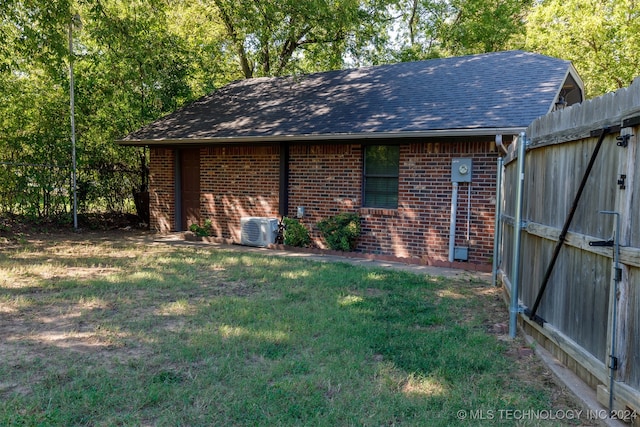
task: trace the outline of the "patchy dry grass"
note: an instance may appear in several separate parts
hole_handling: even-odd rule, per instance
[[[0,252],[0,425],[418,425],[432,426],[513,424],[515,420],[461,420],[458,412],[516,409],[564,410],[575,406],[538,361],[519,352],[521,341],[509,342],[494,333],[493,324],[505,321],[507,314],[497,290],[480,281],[454,281],[403,272],[217,250],[211,247],[169,246],[132,234],[69,236],[7,244]]]

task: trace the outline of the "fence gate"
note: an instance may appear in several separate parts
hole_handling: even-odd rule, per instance
[[[640,132],[640,80],[636,79],[630,87],[564,110],[554,112],[535,121],[526,131],[526,154],[519,159],[514,147],[505,158],[501,205],[496,258],[496,274],[501,278],[507,292],[514,291],[516,304],[512,309],[513,316],[525,330],[596,390],[603,406],[621,410],[632,409],[640,413],[640,176],[635,172],[640,162],[637,136]],[[518,183],[522,182],[522,209],[518,211]]]

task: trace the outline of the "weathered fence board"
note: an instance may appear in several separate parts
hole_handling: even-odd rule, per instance
[[[640,247],[640,216],[637,214],[640,213],[640,194],[637,183],[634,187],[627,183],[636,183],[640,180],[639,172],[637,172],[638,165],[640,165],[640,149],[638,149],[638,145],[640,138],[637,134],[639,129],[636,127],[635,131],[629,139],[628,153],[626,155],[627,166],[620,172],[626,176],[625,182],[628,191],[625,192],[625,203],[628,207],[630,214],[627,221],[622,227],[627,229],[625,231],[628,235],[627,245],[634,247]],[[627,133],[633,131],[629,130]]]
[[[626,303],[625,305],[626,323],[624,328],[626,332],[625,336],[625,340],[621,342],[622,351],[627,357],[621,361],[624,369],[621,380],[625,382],[636,389],[640,389],[640,359],[640,321],[640,289],[637,285],[640,281],[640,269],[635,268],[628,271],[628,283],[634,283],[627,290]]]
[[[615,376],[614,396],[619,403],[640,411],[640,174],[636,170],[640,162],[639,136],[640,126],[640,78],[629,87],[537,119],[527,130],[529,144],[525,158],[523,224],[515,224],[517,172],[516,150],[512,149],[505,159],[501,251],[498,256],[504,284],[509,292],[516,267],[520,269],[519,300],[524,308],[531,308],[536,300],[540,287],[581,180],[596,146],[601,131],[605,133],[602,145],[585,186],[563,246],[536,314],[546,321],[542,328],[523,315],[520,321],[545,343],[553,346],[578,373],[585,373],[591,386],[602,384],[608,389],[612,334],[616,334],[616,347],[613,351],[618,358],[619,366]],[[614,239],[617,217],[610,212],[619,213],[620,280],[615,283],[614,246],[591,246],[592,242]],[[521,264],[514,266],[513,241],[516,232],[522,232]],[[622,135],[629,135],[627,147],[619,143]],[[614,320],[614,303],[618,314]]]

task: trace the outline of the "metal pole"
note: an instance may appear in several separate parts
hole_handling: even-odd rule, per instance
[[[492,285],[497,287],[497,279],[500,254],[501,232],[502,199],[502,173],[504,161],[502,157],[499,157],[497,163],[496,190],[495,224],[494,229],[494,246],[493,255],[492,278]]]
[[[610,370],[609,404],[609,409],[610,415],[612,415],[613,409],[615,372],[617,368],[616,349],[617,310],[618,287],[620,279],[619,252],[619,240],[620,214],[615,211],[601,211],[598,213],[602,214],[615,215],[616,219],[614,243],[614,280],[612,324],[611,339]]]
[[[455,255],[455,237],[457,217],[457,209],[458,187],[458,182],[453,182],[453,188],[451,204],[450,230],[449,243],[449,252],[448,261],[453,263]]]
[[[513,260],[512,267],[513,272],[511,284],[510,320],[509,329],[509,334],[512,339],[516,337],[517,327],[517,317],[519,310],[519,304],[518,299],[520,275],[521,241],[522,216],[523,204],[524,180],[526,144],[526,135],[523,131],[519,136],[518,145],[517,176],[516,205],[514,232]]]
[[[70,58],[69,62],[70,84],[70,105],[71,127],[72,160],[72,180],[73,202],[73,224],[74,230],[78,230],[77,208],[76,171],[76,147],[75,124],[75,111],[74,88],[74,76],[73,65],[74,61],[73,42],[73,27],[74,23],[73,18],[69,24],[69,46]]]
[[[470,182],[468,183],[467,200],[467,226],[466,241],[466,245],[469,246],[470,244],[470,231],[471,209],[471,187],[472,183]]]

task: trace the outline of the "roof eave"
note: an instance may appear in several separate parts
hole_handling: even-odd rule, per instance
[[[292,142],[303,142],[360,140],[373,139],[433,138],[454,137],[471,137],[505,135],[516,135],[526,130],[526,126],[521,127],[480,128],[462,129],[441,129],[421,131],[370,132],[358,133],[307,134],[303,135],[279,135],[195,138],[172,138],[116,140],[117,144],[124,146],[158,146],[181,145],[195,145],[239,144],[256,143]]]

